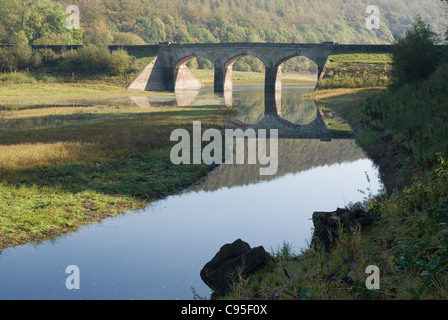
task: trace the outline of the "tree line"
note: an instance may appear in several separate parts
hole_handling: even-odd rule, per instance
[[[316,43],[331,41],[343,43],[364,44],[393,43],[398,36],[403,36],[412,25],[416,13],[421,13],[423,20],[430,24],[436,33],[441,34],[445,31],[447,23],[446,15],[440,5],[447,1],[425,0],[410,3],[405,0],[388,1],[384,0],[377,0],[381,15],[380,30],[370,30],[366,28],[367,4],[362,0],[335,0],[329,1],[317,0],[164,0],[8,0],[0,0],[0,43],[9,44],[81,44],[108,45],[112,44],[125,45],[155,44],[166,41],[180,43],[227,42],[266,42],[289,43],[297,42]],[[76,5],[80,10],[80,28],[67,29],[66,24],[67,16],[66,9],[69,5]],[[237,62],[234,70],[249,71],[261,71],[262,65],[254,58],[248,57]],[[309,70],[315,72],[315,65],[303,58],[292,61],[285,65],[285,71]],[[201,59],[190,62],[190,67],[211,68],[210,62]]]

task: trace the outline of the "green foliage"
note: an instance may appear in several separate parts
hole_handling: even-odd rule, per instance
[[[398,84],[413,82],[415,82],[426,79],[434,72],[439,62],[440,57],[436,47],[435,46],[435,38],[436,34],[425,23],[420,16],[417,16],[414,24],[412,30],[407,31],[405,38],[398,39],[394,48],[393,57],[393,76],[395,77]]]
[[[448,149],[448,142],[445,138],[448,134],[446,99],[448,80],[448,64],[439,67],[427,81],[421,82],[417,86],[413,84],[405,84],[395,90],[388,90],[366,103],[363,109],[371,124],[375,129],[376,135],[381,135],[376,139],[387,140],[388,135],[401,146],[394,155],[403,163],[410,160],[414,166],[422,171],[431,170],[437,164],[437,153]]]
[[[378,1],[380,8],[387,7],[387,12],[382,17],[381,29],[375,33],[365,27],[365,4],[360,0],[336,0],[327,5],[307,0],[281,0],[273,2],[271,0],[237,1],[225,2],[213,0],[194,0],[184,1],[170,0],[159,2],[151,0],[131,1],[101,1],[95,2],[80,0],[73,3],[80,7],[81,17],[81,29],[65,29],[65,12],[66,0],[0,0],[0,43],[61,44],[92,44],[99,45],[122,44],[136,45],[148,43],[155,44],[162,42],[194,43],[215,42],[274,42],[283,43],[302,42],[319,43],[325,41],[333,41],[343,43],[392,43],[394,39],[393,34],[402,35],[411,25],[415,12],[423,12],[425,21],[429,21],[440,35],[445,31],[442,27],[446,21],[445,17],[429,8],[428,3],[434,0],[426,0],[409,4],[402,0],[390,3],[385,0]],[[317,69],[316,64],[302,56],[288,61],[283,65],[284,72],[310,71],[315,73]],[[255,57],[245,57],[235,64],[235,71],[263,72],[263,67]],[[339,79],[335,85],[343,87],[352,87],[360,85],[347,79]],[[210,69],[210,64],[198,61],[197,69]],[[367,85],[383,85],[388,82],[378,78],[375,83]]]
[[[113,37],[112,32],[104,21],[95,21],[94,23],[85,29],[83,36],[83,40],[86,45],[92,44],[97,45],[111,45],[113,42]]]
[[[98,73],[105,73],[113,75],[122,75],[133,71],[133,63],[135,58],[131,56],[125,51],[120,49],[112,52],[106,47],[102,46],[89,45],[76,50],[72,50],[62,53],[59,65],[62,71],[67,72],[77,72],[89,74]]]
[[[81,30],[70,30],[65,27],[66,18],[66,14],[61,4],[55,1],[49,0],[0,0],[0,6],[2,9],[0,13],[0,25],[2,25],[5,31],[5,35],[3,37],[3,41],[7,43],[16,44],[25,43],[23,44],[41,43],[46,41],[61,44],[74,44],[79,43]]]
[[[369,76],[361,76],[355,77],[351,75],[346,75],[342,76],[335,76],[323,79],[319,83],[319,88],[322,89],[345,88],[384,87],[388,86],[390,84],[390,80],[385,76],[375,76],[377,77]]]
[[[113,44],[116,45],[145,45],[146,43],[141,37],[135,34],[128,32],[116,32],[114,33],[113,34]]]
[[[29,75],[20,73],[6,73],[8,74],[4,74],[0,75],[0,83],[11,84],[32,84],[36,82],[36,79]]]
[[[381,29],[377,31],[368,30],[365,26],[365,3],[361,0],[335,0],[328,4],[306,0],[287,1],[256,0],[252,1],[180,0],[155,1],[151,0],[129,1],[91,1],[79,0],[74,3],[80,7],[82,28],[85,32],[84,43],[107,44],[113,42],[113,33],[131,33],[152,44],[162,41],[219,42],[312,42],[333,41],[343,43],[391,43],[394,39],[394,34],[402,36],[411,25],[415,12],[422,12],[425,20],[430,22],[438,33],[444,32],[443,28],[446,18],[432,6],[434,0],[426,0],[410,3],[404,0],[393,1],[379,0],[378,7],[388,9],[382,11]],[[65,34],[69,45],[81,39],[75,30],[70,31],[64,27],[66,0],[0,0],[0,41],[12,43],[32,43],[38,39],[52,41],[51,34]]]
[[[356,63],[377,64],[392,64],[392,55],[385,53],[338,53],[330,56],[329,59],[330,62],[341,63]]]
[[[39,51],[34,50],[28,45],[21,44],[16,46],[0,48],[0,71],[7,72],[14,72],[18,70],[29,70],[34,69],[38,67],[42,64],[43,58]]]
[[[109,72],[113,75],[122,75],[128,73],[133,70],[132,69],[132,64],[134,60],[134,58],[128,54],[125,50],[120,49],[112,52],[108,60],[108,66],[107,68]]]
[[[291,260],[294,256],[292,248],[292,244],[285,241],[284,240],[282,247],[278,247],[277,250],[273,250],[271,247],[271,256],[275,259],[279,261],[286,261]]]

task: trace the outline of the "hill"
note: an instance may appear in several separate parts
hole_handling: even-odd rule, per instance
[[[166,41],[183,43],[196,42],[306,42],[310,43],[326,41],[359,44],[393,43],[394,36],[400,36],[411,26],[416,14],[421,14],[423,18],[440,35],[446,30],[447,21],[442,2],[437,0],[426,0],[418,1],[396,0],[392,1],[380,0],[375,2],[380,11],[380,30],[369,30],[366,26],[366,18],[370,15],[365,11],[371,3],[364,0],[275,0],[163,0],[25,0],[0,0],[0,43],[25,42],[47,44],[77,43],[130,44],[155,43]],[[70,5],[77,5],[80,10],[80,33],[65,31],[65,9]]]

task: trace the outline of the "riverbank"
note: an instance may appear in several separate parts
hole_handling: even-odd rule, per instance
[[[111,79],[100,76],[96,78],[75,75],[74,79],[42,73],[13,73],[2,75],[0,82],[0,210],[0,249],[55,237],[71,232],[84,225],[146,206],[152,202],[180,192],[206,175],[212,168],[205,165],[182,167],[172,165],[169,158],[170,148],[169,136],[172,130],[179,128],[191,129],[191,122],[201,120],[205,128],[222,128],[227,117],[236,111],[218,106],[188,107],[173,107],[166,104],[164,99],[168,94],[124,89],[121,82],[127,79],[120,77]],[[235,84],[250,83],[262,83],[263,73],[235,72]],[[134,101],[156,96],[161,100],[155,107],[137,105]],[[313,75],[294,76],[295,81],[312,81]]]
[[[375,190],[365,190],[365,200],[363,204],[369,213],[382,219],[362,230],[355,230],[352,234],[340,233],[330,252],[318,247],[306,249],[299,253],[293,253],[293,244],[287,243],[274,254],[274,259],[265,267],[249,277],[240,279],[226,299],[304,299],[319,300],[386,299],[447,299],[448,231],[447,225],[448,215],[448,164],[442,153],[435,155],[435,150],[445,151],[446,127],[436,119],[446,117],[446,67],[440,70],[429,80],[416,89],[409,86],[397,91],[354,89],[341,89],[317,92],[311,95],[320,105],[334,112],[349,123],[357,135],[357,142],[379,166],[388,193],[377,195]],[[370,290],[366,289],[366,268],[371,265],[378,266],[380,273],[380,290]],[[412,112],[423,112],[422,105],[426,107],[424,112],[432,116],[412,118]],[[420,120],[412,123],[411,118]],[[409,131],[404,131],[402,127],[407,127]],[[413,141],[426,141],[419,144]],[[428,137],[430,131],[434,135]]]
[[[125,91],[121,87],[108,85],[43,83],[39,82],[34,84],[8,85],[0,86],[1,100],[0,121],[0,249],[30,242],[46,240],[75,230],[81,226],[146,206],[152,202],[180,192],[206,175],[212,169],[207,165],[174,166],[170,160],[170,134],[174,129],[183,128],[190,130],[192,121],[202,121],[203,128],[220,128],[233,110],[216,106],[191,107],[157,106],[139,107],[129,97],[144,98],[154,93]]]

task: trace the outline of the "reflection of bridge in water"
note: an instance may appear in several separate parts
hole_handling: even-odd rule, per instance
[[[316,117],[312,122],[304,125],[296,124],[282,117],[281,107],[282,101],[282,95],[280,90],[275,93],[265,93],[265,100],[264,117],[255,124],[248,124],[240,121],[234,118],[231,119],[231,122],[234,126],[244,128],[251,128],[256,130],[263,129],[269,130],[273,129],[277,129],[279,138],[300,139],[318,139],[324,141],[331,141],[332,137],[323,120],[319,110],[317,110]],[[229,91],[225,94],[229,95]]]
[[[279,89],[276,93],[264,93],[264,103],[263,116],[257,119],[255,123],[248,123],[235,117],[229,120],[229,128],[253,129],[257,132],[260,129],[266,129],[269,136],[269,130],[273,129],[277,129],[279,138],[300,139],[317,139],[323,141],[330,141],[336,137],[327,128],[318,107],[314,101],[308,100],[310,103],[308,107],[316,110],[314,119],[308,123],[302,124],[295,123],[288,119],[282,115],[282,93]],[[203,105],[204,101],[198,98],[200,90],[177,90],[175,93],[175,100],[163,102],[164,103],[187,107],[193,105]],[[228,107],[234,107],[233,94],[233,90],[228,90],[219,94],[224,103]],[[140,107],[146,109],[152,106],[147,97],[131,97],[131,100]],[[344,134],[338,134],[337,138],[349,139],[353,139],[353,133],[348,133]]]

